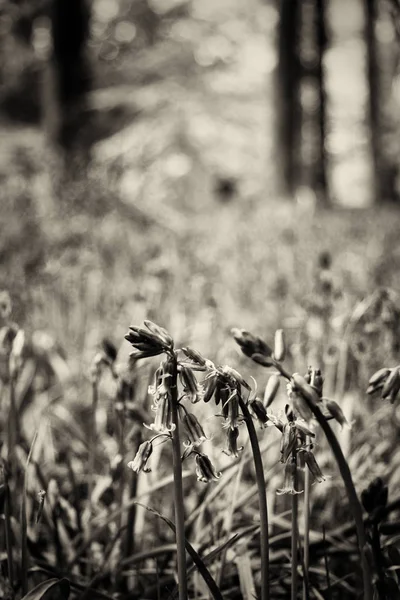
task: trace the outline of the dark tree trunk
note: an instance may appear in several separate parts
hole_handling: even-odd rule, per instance
[[[53,51],[50,68],[52,81],[50,87],[53,96],[51,109],[57,113],[52,120],[56,125],[52,132],[55,139],[66,151],[72,151],[79,143],[80,125],[82,121],[82,112],[85,106],[85,98],[91,82],[89,66],[86,49],[86,44],[89,32],[89,20],[90,14],[87,0],[53,0],[51,8],[51,20],[53,44]]]
[[[326,204],[328,200],[328,195],[326,171],[326,148],[325,144],[326,138],[326,100],[325,83],[324,56],[327,44],[327,37],[325,21],[325,0],[316,0],[316,35],[317,57],[317,70],[316,74],[319,100],[318,113],[318,137],[319,147],[318,160],[316,166],[315,179],[315,183],[318,194]]]
[[[298,0],[279,0],[279,10],[280,18],[279,25],[278,52],[279,56],[277,74],[277,94],[276,101],[278,118],[276,135],[278,167],[280,174],[280,186],[283,193],[291,196],[295,193],[299,177],[299,149],[301,114],[299,99],[300,65],[298,50],[300,15],[300,9]]]

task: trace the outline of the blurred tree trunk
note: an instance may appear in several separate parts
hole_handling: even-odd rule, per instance
[[[374,197],[376,203],[391,202],[398,200],[396,189],[397,168],[395,162],[395,157],[390,156],[384,142],[384,124],[385,119],[383,107],[385,102],[380,74],[380,70],[384,65],[380,64],[379,49],[375,32],[378,19],[378,0],[365,0],[365,37],[367,48],[367,72],[369,92],[369,102],[368,111],[371,142],[371,147],[373,170]]]
[[[81,130],[84,124],[83,114],[86,108],[86,94],[90,87],[91,81],[90,67],[87,55],[86,44],[89,32],[89,20],[90,14],[88,0],[53,0],[50,13],[53,47],[45,87],[45,105],[46,121],[51,139],[55,142],[69,155],[68,162],[71,154],[81,150]]]
[[[298,51],[299,30],[300,22],[300,8],[298,0],[279,0],[278,60],[276,94],[277,123],[276,130],[276,141],[279,178],[278,184],[282,193],[293,197],[297,187],[299,175],[299,157],[301,114],[299,98],[300,66]]]
[[[368,112],[370,133],[373,170],[374,200],[376,204],[381,200],[380,188],[380,171],[381,159],[380,136],[379,101],[379,75],[378,70],[377,47],[375,35],[375,29],[377,17],[377,11],[376,0],[365,0],[365,39],[367,47],[367,72],[369,92],[368,99]]]
[[[325,0],[316,0],[316,44],[317,48],[316,75],[319,101],[318,106],[318,135],[319,149],[315,175],[315,186],[318,195],[324,203],[328,203],[328,194],[326,172],[326,102],[324,60],[324,56],[327,44],[327,37],[325,19]]]

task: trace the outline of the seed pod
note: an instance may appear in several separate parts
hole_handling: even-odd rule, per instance
[[[272,403],[275,398],[280,386],[280,377],[275,374],[270,376],[265,389],[264,397],[263,401],[265,408],[268,408]]]
[[[281,328],[275,331],[274,350],[274,357],[279,363],[285,359],[286,352],[286,348],[284,332]]]

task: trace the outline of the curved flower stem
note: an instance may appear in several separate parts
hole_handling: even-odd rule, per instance
[[[170,387],[172,396],[171,401],[171,407],[172,421],[175,427],[172,433],[173,468],[174,484],[174,497],[175,519],[177,554],[177,567],[179,590],[179,600],[187,600],[188,596],[187,583],[185,537],[184,495],[183,497],[182,468],[181,451],[179,427],[178,404],[177,375],[177,363],[175,355],[172,355],[174,363],[174,368],[172,376],[172,382]]]
[[[317,405],[313,405],[309,400],[306,401],[324,432],[335,458],[344,483],[355,523],[359,550],[363,575],[364,595],[365,600],[372,600],[372,587],[371,583],[370,570],[364,550],[366,546],[366,539],[363,518],[362,508],[356,492],[349,467],[336,437],[328,422]]]
[[[260,539],[261,561],[261,600],[269,600],[270,596],[269,591],[269,543],[268,520],[268,514],[266,494],[266,487],[262,459],[256,431],[251,415],[246,404],[243,399],[239,396],[239,403],[247,428],[252,449],[258,491],[260,518]]]
[[[350,470],[339,443],[327,420],[322,413],[318,405],[313,403],[306,396],[302,396],[323,430],[334,456],[344,483],[350,507],[352,512],[356,530],[359,552],[361,559],[364,593],[363,600],[372,600],[372,586],[369,565],[365,554],[366,540],[362,508],[355,489]],[[286,379],[291,380],[291,374],[279,363],[275,361],[274,365],[277,369]]]
[[[298,483],[297,460],[296,451],[292,452],[291,460],[295,463],[293,486],[294,492],[292,496],[292,515],[291,519],[292,521],[291,544],[291,600],[297,600],[298,584],[298,497],[297,493]]]

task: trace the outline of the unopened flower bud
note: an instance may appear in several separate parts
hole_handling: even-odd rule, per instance
[[[1,291],[0,294],[0,319],[6,321],[10,318],[12,311],[12,304],[11,297],[8,291]]]
[[[257,398],[253,399],[255,400],[250,401],[249,405],[252,412],[255,416],[261,425],[263,428],[269,419],[266,409],[261,401]]]
[[[203,429],[197,418],[193,413],[187,413],[183,416],[182,420],[187,436],[187,442],[183,444],[186,446],[197,446],[204,442],[207,438]]]
[[[373,514],[375,518],[378,516],[379,509],[383,509],[386,507],[388,496],[388,488],[384,484],[381,478],[377,477],[366,489],[362,491],[361,495],[361,499],[364,509],[371,515]]]
[[[301,453],[303,457],[308,468],[315,479],[320,483],[326,480],[326,479],[322,473],[318,464],[312,451],[305,450]]]
[[[270,367],[274,365],[274,360],[272,357],[268,357],[259,353],[255,353],[250,356],[251,359],[258,364],[265,367]]]
[[[144,324],[150,332],[156,336],[163,341],[163,342],[167,347],[172,349],[173,345],[173,340],[171,336],[168,331],[164,328],[156,324],[149,320],[144,320]]]
[[[246,330],[234,328],[232,330],[232,334],[235,340],[240,346],[242,351],[246,356],[251,357],[255,354],[259,354],[266,357],[271,356],[272,352],[271,348],[260,338],[255,336]]]
[[[381,368],[373,374],[368,383],[373,388],[377,389],[381,386],[383,386],[386,380],[390,373],[391,369],[387,368]]]
[[[190,399],[193,404],[201,400],[202,396],[202,391],[199,386],[196,378],[192,370],[187,367],[181,366],[179,375],[184,388],[184,394]]]
[[[343,411],[339,405],[336,401],[327,399],[324,403],[329,412],[336,421],[340,424],[342,428],[345,426],[351,429],[351,426],[344,415]]]
[[[135,358],[144,358],[158,355],[167,350],[172,350],[172,342],[170,336],[166,337],[163,332],[164,331],[153,323],[151,329],[147,320],[146,329],[138,327],[130,327],[128,334],[124,336],[126,340],[131,343],[135,350],[132,354]]]
[[[145,441],[140,445],[134,460],[129,462],[127,466],[137,473],[141,471],[146,472],[150,472],[150,469],[146,466],[149,459],[152,453],[153,449],[152,443],[149,441]]]
[[[216,390],[218,377],[214,374],[213,374],[209,376],[203,381],[203,400],[206,404],[210,401],[214,394]]]
[[[319,397],[322,397],[323,387],[323,378],[321,374],[321,370],[319,369],[312,369],[311,375],[311,379],[310,384],[312,388],[314,388],[317,393]]]
[[[222,476],[221,472],[217,472],[214,466],[208,456],[204,454],[200,453],[196,453],[195,459],[196,463],[196,470],[197,480],[206,483],[217,480]]]
[[[111,365],[114,363],[117,357],[118,352],[116,346],[109,340],[105,338],[102,341],[101,345],[104,355],[105,360]]]
[[[297,390],[304,396],[304,398],[314,405],[318,403],[320,399],[318,395],[311,385],[306,382],[303,376],[297,373],[292,374],[292,383]]]
[[[238,458],[239,454],[243,449],[243,447],[238,447],[237,440],[238,442],[239,431],[238,426],[234,428],[230,428],[227,433],[227,448],[226,452],[228,455],[232,455]]]
[[[294,449],[296,445],[297,439],[296,433],[296,429],[293,423],[288,422],[284,425],[282,434],[280,450],[281,456],[280,461],[285,464]]]
[[[297,475],[297,462],[296,457],[291,457],[285,464],[284,484],[283,488],[277,490],[277,495],[289,494],[293,495],[302,493],[302,490],[297,489],[298,485],[296,485]]]
[[[250,386],[249,385],[241,375],[239,372],[232,368],[226,365],[221,369],[221,370],[223,374],[232,380],[236,383],[238,383],[244,387],[249,391],[251,390]]]
[[[272,403],[276,396],[279,389],[280,383],[280,377],[275,374],[270,376],[265,389],[264,397],[263,401],[265,408],[268,408]]]
[[[182,350],[186,356],[194,362],[201,366],[205,366],[206,362],[206,361],[202,355],[197,351],[189,347],[183,347]]]
[[[384,399],[389,399],[391,403],[393,403],[400,389],[400,380],[399,367],[394,367],[396,368],[392,369],[384,384],[382,389],[381,396]]]
[[[44,506],[46,495],[46,491],[44,490],[40,490],[37,495],[38,497],[39,504],[37,513],[36,518],[36,523],[37,525],[40,521],[41,517],[43,513]]]
[[[286,348],[284,332],[281,328],[275,331],[274,350],[274,357],[279,363],[285,359],[286,352]]]
[[[289,400],[294,411],[303,419],[308,422],[313,418],[313,414],[307,402],[302,393],[298,391],[297,387],[290,381],[287,385],[287,391]]]

